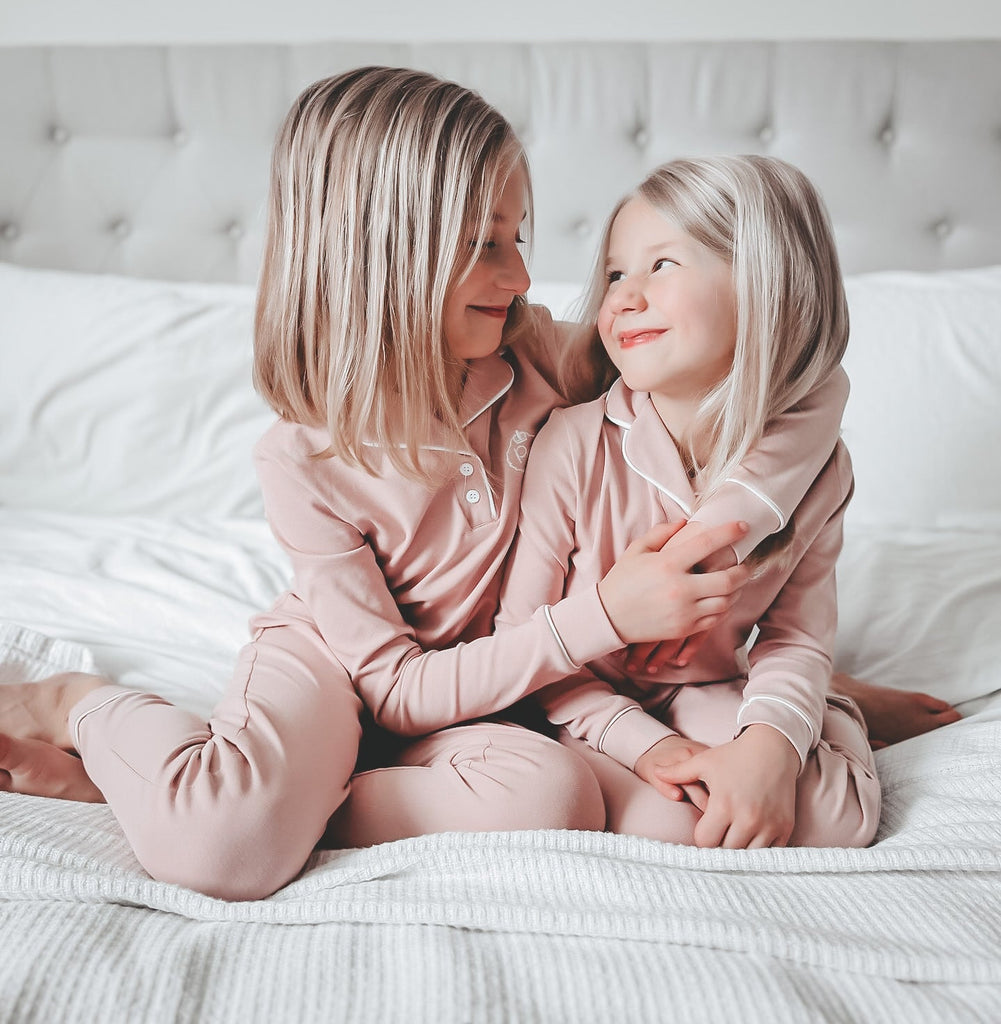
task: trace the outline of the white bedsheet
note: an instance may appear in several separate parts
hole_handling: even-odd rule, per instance
[[[627,837],[559,832],[430,836],[366,850],[316,854],[298,880],[270,899],[256,904],[227,904],[150,880],[138,866],[108,809],[0,794],[0,1020],[203,1021],[657,1021],[994,1021],[1001,1018],[1001,694],[980,700],[963,722],[877,754],[886,797],[878,841],[868,850],[701,851]],[[193,709],[208,710],[227,677],[234,653],[246,636],[246,619],[285,586],[286,565],[262,522],[99,518],[2,510],[0,514],[0,617],[22,625],[0,627],[0,659],[35,675],[88,658],[129,685],[147,687]],[[24,628],[84,642],[48,645]]]

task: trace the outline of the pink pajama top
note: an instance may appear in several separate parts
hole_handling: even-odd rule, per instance
[[[315,461],[309,455],[327,445],[323,432],[290,423],[278,422],[259,443],[256,455],[268,518],[279,542],[291,556],[295,584],[275,613],[293,609],[312,618],[331,651],[343,665],[379,725],[403,735],[418,735],[502,710],[534,691],[623,646],[597,596],[598,577],[524,610],[523,620],[514,628],[492,636],[503,571],[515,535],[529,449],[548,414],[563,401],[550,382],[557,349],[566,340],[545,309],[535,308],[536,330],[532,351],[509,349],[470,363],[462,401],[468,443],[460,448],[430,445],[429,462],[444,482],[437,486],[404,478],[386,459],[375,476],[335,458]],[[843,375],[783,432],[777,453],[766,446],[698,517],[719,522],[742,518],[750,522],[754,543],[776,530],[810,485],[836,440],[848,386]],[[818,433],[823,439],[821,457],[803,457],[816,449]]]
[[[291,589],[252,624],[258,628],[298,619],[312,621],[381,727],[411,737],[504,710],[522,697],[623,646],[597,597],[597,578],[525,610],[524,621],[500,634],[491,636],[505,564],[517,527],[528,452],[548,413],[565,402],[552,385],[555,354],[566,338],[544,308],[532,307],[536,327],[531,344],[512,347],[469,364],[462,402],[467,439],[461,447],[432,443],[426,446],[427,464],[440,474],[437,485],[405,478],[385,457],[374,476],[337,458],[315,459],[312,455],[328,446],[325,431],[280,420],[264,435],[254,452],[268,519],[277,539],[291,559],[294,577]],[[768,444],[697,518],[714,521],[747,520],[754,543],[775,531],[809,486],[827,456],[815,457],[819,437],[828,453],[836,442],[848,384],[843,378],[811,395],[810,406],[782,431],[779,458]],[[99,743],[107,694],[103,690],[74,708],[74,728],[88,716],[88,728]],[[781,479],[780,497],[773,490],[782,466],[796,469]]]
[[[765,503],[793,517],[794,540],[782,567],[769,569],[746,585],[735,605],[686,667],[665,666],[656,676],[629,677],[620,657],[601,657],[580,663],[574,674],[536,694],[550,720],[632,770],[638,757],[661,739],[676,733],[659,719],[681,686],[747,679],[733,734],[753,723],[767,723],[782,732],[794,745],[803,763],[820,736],[836,622],[835,564],[842,542],[842,517],[854,484],[846,448],[818,435],[816,445],[823,466],[801,501],[795,502],[797,472],[790,459],[782,470],[782,449],[802,459],[790,435],[809,433],[796,420],[804,411],[796,408],[785,415],[743,466],[760,469],[757,484]],[[525,478],[519,534],[509,564],[497,622],[501,638],[542,604],[554,606],[591,591],[632,541],[656,524],[688,517],[697,499],[674,443],[647,394],[630,391],[619,378],[606,396],[588,404],[554,412],[535,442]],[[760,632],[748,655],[743,649],[755,626]],[[769,460],[775,471],[764,473]]]

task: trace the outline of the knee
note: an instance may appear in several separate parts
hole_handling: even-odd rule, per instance
[[[518,803],[520,807],[515,813],[514,818],[524,817],[529,820],[524,824],[511,824],[510,828],[545,828],[590,831],[603,831],[605,826],[605,806],[598,780],[586,762],[571,750],[553,741],[549,741],[539,757],[533,759],[535,769]]]
[[[141,866],[156,880],[173,884],[225,901],[246,901],[264,899],[289,883],[302,869],[323,829],[322,823],[312,830],[283,830],[278,817],[269,821],[259,814],[241,816],[230,813],[213,821],[193,817],[172,819],[169,826],[129,837]]]
[[[879,823],[881,803],[881,788],[874,773],[857,766],[846,767],[842,786],[816,793],[813,799],[803,802],[797,812],[797,823],[788,845],[816,847],[862,848],[869,845],[875,838]]]

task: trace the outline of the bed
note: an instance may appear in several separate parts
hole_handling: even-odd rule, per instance
[[[858,477],[839,574],[838,668],[957,702],[963,721],[877,753],[885,800],[877,841],[867,850],[700,851],[630,837],[568,832],[436,835],[360,850],[317,853],[291,885],[261,903],[226,903],[149,879],[134,859],[108,808],[0,794],[0,1018],[4,1021],[515,1021],[999,1021],[1001,1017],[1001,201],[1001,42],[371,45],[0,48],[0,684],[69,667],[93,668],[206,713],[223,685],[251,615],[285,587],[289,571],[263,520],[249,450],[271,417],[249,384],[252,309],[270,140],[292,96],[310,80],[362,62],[417,65],[474,86],[506,112],[527,143],[537,192],[533,298],[565,312],[579,291],[605,210],[653,164],[680,154],[758,151],[791,159],[815,179],[830,205],[846,271],[853,330],[845,363],[854,385],[843,427]]]

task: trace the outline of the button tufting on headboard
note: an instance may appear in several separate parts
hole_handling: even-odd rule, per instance
[[[536,202],[531,276],[539,281],[581,281],[588,273],[598,232],[613,204],[657,163],[681,155],[764,151],[799,165],[816,181],[831,211],[846,273],[883,268],[916,269],[1001,264],[1001,40],[922,42],[517,43],[408,45],[352,42],[297,45],[0,47],[0,96],[18,98],[0,105],[0,215],[4,259],[33,265],[161,277],[254,282],[259,268],[270,152],[276,129],[295,94],[313,79],[363,63],[411,64],[455,78],[479,91],[511,119],[529,151]],[[112,238],[141,237],[142,244],[107,245]]]

